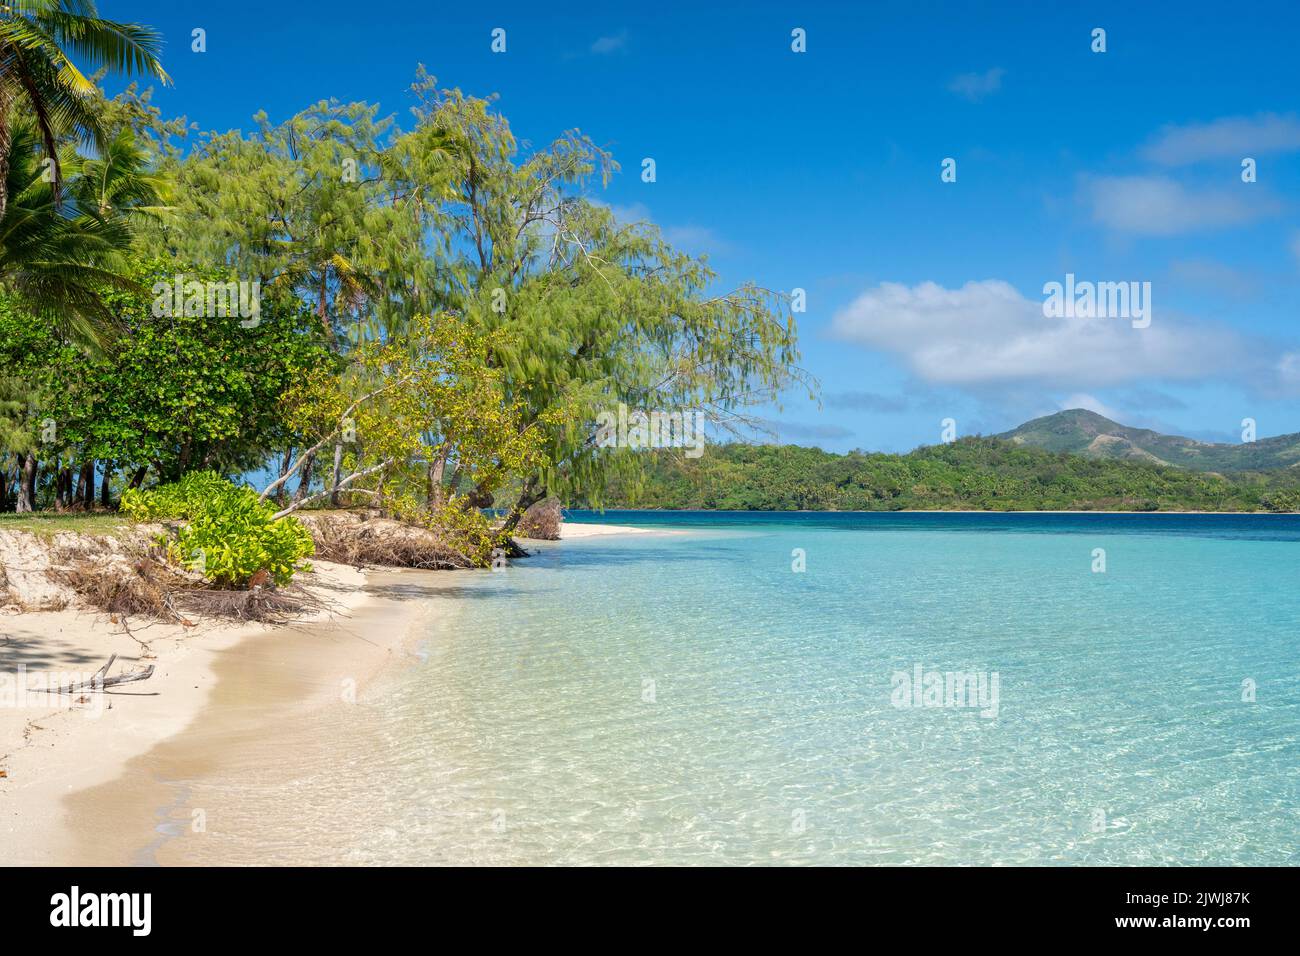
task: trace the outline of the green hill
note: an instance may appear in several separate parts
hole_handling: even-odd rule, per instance
[[[996,437],[1018,444],[1037,447],[1054,452],[1064,452],[1095,458],[1143,461],[1199,471],[1253,471],[1290,468],[1300,463],[1300,434],[1283,435],[1240,444],[1210,443],[1122,425],[1094,412],[1082,409],[1071,409],[1030,421]]]
[[[1076,455],[995,438],[963,438],[951,444],[923,447],[904,455],[856,452],[840,455],[798,446],[731,444],[710,446],[702,458],[688,459],[676,451],[645,453],[640,477],[617,479],[601,502],[569,501],[574,506],[725,510],[949,510],[1300,511],[1300,469],[1224,474],[1202,472],[1139,460]]]

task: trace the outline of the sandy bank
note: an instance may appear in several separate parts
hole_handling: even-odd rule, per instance
[[[562,523],[560,531],[561,540],[579,538],[608,535],[629,534],[671,533],[682,533],[678,530],[635,527],[631,526],[573,522],[567,520]]]
[[[365,571],[317,560],[311,586],[334,604],[330,614],[280,627],[220,625],[205,621],[193,629],[157,624],[131,626],[132,635],[104,615],[72,610],[0,616],[0,673],[68,671],[88,676],[116,652],[115,675],[152,664],[157,669],[149,680],[108,689],[99,708],[76,705],[66,697],[60,707],[29,694],[25,706],[0,709],[0,865],[165,865],[231,862],[233,838],[256,840],[258,821],[243,818],[237,780],[257,779],[284,765],[308,763],[334,772],[340,753],[326,726],[355,726],[334,712],[370,702],[372,682],[390,665],[409,656],[418,624],[431,615],[459,614],[461,575],[481,572],[382,570]],[[651,533],[659,529],[564,522],[562,538]],[[310,807],[300,809],[305,832],[314,828]],[[275,863],[276,859],[238,856],[239,861]],[[212,839],[187,839],[203,827]],[[301,849],[283,848],[287,857],[301,859]]]
[[[312,629],[331,619],[345,619],[371,599],[363,573],[345,566],[316,561],[314,574],[303,577],[309,588],[331,604],[331,611],[288,627],[273,628],[260,624],[237,625],[201,620],[192,628],[131,620],[130,631],[103,614],[83,609],[0,615],[0,811],[0,865],[91,862],[71,856],[64,796],[118,778],[129,761],[186,728],[205,707],[217,682],[216,663],[244,642],[272,644],[286,631]],[[89,676],[117,654],[110,677],[153,665],[156,672],[147,680],[107,689],[103,694],[55,696],[21,688],[60,686]]]

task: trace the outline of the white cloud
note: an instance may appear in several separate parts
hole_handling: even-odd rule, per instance
[[[1083,181],[1083,196],[1091,207],[1094,220],[1114,230],[1147,236],[1165,236],[1210,229],[1241,225],[1279,212],[1279,205],[1272,198],[1259,193],[1229,192],[1225,190],[1193,192],[1171,179],[1160,176],[1117,176],[1088,178]]]
[[[625,48],[628,36],[627,31],[623,30],[619,34],[600,37],[591,44],[590,52],[597,55],[608,55],[619,51]]]
[[[1261,155],[1300,150],[1300,119],[1293,115],[1260,114],[1254,117],[1224,117],[1209,123],[1165,126],[1141,151],[1144,158],[1162,165],[1176,166],[1209,159],[1239,159]]]
[[[595,205],[607,207],[618,222],[625,224],[648,223],[653,222],[653,218],[649,209],[644,203],[636,202],[624,205],[607,203],[597,198],[590,201]]]
[[[1219,295],[1225,295],[1238,300],[1249,299],[1258,293],[1258,281],[1247,273],[1211,259],[1195,258],[1175,260],[1169,264],[1169,276],[1178,283]]]
[[[1300,390],[1300,352],[1291,351],[1282,354],[1277,361],[1276,372],[1279,383],[1284,390],[1293,391]]]
[[[975,72],[960,74],[951,80],[948,87],[950,91],[971,101],[976,102],[1000,90],[1002,78],[1006,71],[998,66],[981,73]]]
[[[1061,410],[1081,408],[1098,414],[1115,421],[1125,421],[1122,413],[1107,405],[1092,395],[1085,393],[1074,393],[1058,403]]]
[[[678,226],[664,226],[662,230],[664,238],[668,243],[681,251],[697,256],[707,254],[724,254],[732,250],[732,244],[721,237],[711,227],[686,224]]]
[[[972,388],[1033,384],[1061,388],[1099,388],[1151,378],[1181,380],[1239,376],[1252,361],[1244,343],[1230,330],[1199,325],[1161,311],[1158,289],[1154,293],[1153,323],[1146,329],[1134,329],[1128,320],[1099,318],[1045,318],[1041,299],[1029,300],[1004,280],[984,280],[950,290],[930,281],[912,287],[889,282],[867,291],[833,317],[831,332],[834,337],[896,355],[919,377],[928,383]]]

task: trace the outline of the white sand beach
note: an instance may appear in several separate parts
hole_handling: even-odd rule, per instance
[[[304,576],[310,590],[331,604],[330,611],[291,625],[233,624],[195,618],[194,628],[131,620],[128,629],[107,615],[89,610],[30,612],[0,616],[0,671],[8,680],[0,712],[0,865],[90,862],[70,856],[64,796],[114,779],[131,760],[188,726],[204,709],[217,682],[216,665],[243,642],[276,645],[292,632],[308,632],[348,618],[373,598],[366,590],[366,575],[350,567],[318,561],[313,574]],[[102,695],[81,695],[78,705],[71,694],[56,698],[40,692],[14,694],[19,673],[31,688],[63,683],[95,673],[115,653],[117,657],[109,677],[152,666],[156,669],[149,679],[105,690]],[[387,632],[375,632],[381,642]]]
[[[152,677],[81,698],[30,693],[0,699],[0,865],[127,865],[143,862],[138,855],[157,827],[158,808],[166,797],[155,783],[164,760],[171,773],[197,773],[231,759],[275,762],[279,748],[292,744],[267,732],[291,713],[336,703],[341,695],[360,693],[368,680],[403,653],[414,622],[448,607],[431,598],[461,573],[357,568],[317,560],[303,581],[331,610],[287,625],[234,624],[195,617],[192,628],[130,619],[128,625],[90,609],[0,614],[0,675],[23,675],[30,687],[87,678],[117,654],[110,677],[154,666]],[[564,522],[563,540],[609,535],[653,533],[651,528]]]
[[[560,534],[562,540],[600,536],[624,534],[679,533],[665,529],[644,528],[621,525],[612,525],[592,523],[577,523],[566,520],[561,526]]]

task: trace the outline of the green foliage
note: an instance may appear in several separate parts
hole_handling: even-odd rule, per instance
[[[799,369],[794,321],[786,296],[748,284],[729,291],[717,288],[717,277],[704,260],[673,249],[653,223],[620,221],[609,208],[588,197],[593,187],[606,185],[619,168],[611,155],[574,130],[535,150],[520,143],[491,102],[442,88],[422,72],[413,88],[419,100],[416,129],[393,144],[397,170],[412,177],[408,194],[420,183],[442,197],[429,223],[444,238],[428,251],[437,276],[438,308],[461,314],[484,330],[511,332],[508,343],[491,351],[490,362],[506,371],[507,399],[522,403],[524,424],[539,426],[545,439],[539,465],[521,476],[530,494],[586,495],[597,498],[610,475],[640,463],[635,457],[599,455],[593,446],[591,422],[620,402],[646,409],[701,409],[720,427],[786,389],[811,384]],[[410,170],[420,156],[440,156],[442,161]]]
[[[153,490],[127,489],[122,496],[120,510],[126,516],[138,521],[177,520],[188,520],[201,511],[206,502],[227,493],[232,486],[226,479],[211,471],[192,472],[175,482],[163,485]]]
[[[87,212],[59,195],[59,184],[48,180],[37,129],[31,122],[18,121],[10,133],[7,176],[0,184],[6,205],[0,221],[0,284],[10,296],[19,298],[34,323],[68,333],[84,344],[99,341],[112,318],[98,295],[104,288],[126,284],[116,271],[118,257],[130,245],[130,234],[121,216]],[[71,191],[80,190],[81,179],[73,181]]]
[[[109,69],[128,74],[145,74],[169,81],[157,58],[162,44],[161,32],[139,24],[118,22],[99,17],[94,0],[31,0],[0,5],[0,102],[6,112],[17,101],[20,114],[31,117],[50,156],[57,155],[57,137],[65,136],[94,139],[101,148],[107,143],[106,131],[93,105],[99,88],[74,62],[75,57],[84,67]],[[0,170],[6,167],[8,139],[0,139]],[[0,219],[4,219],[5,207],[0,203]]]
[[[173,559],[203,573],[204,577],[222,587],[243,587],[259,570],[266,570],[277,585],[288,584],[301,560],[315,551],[311,537],[304,526],[292,517],[275,520],[273,508],[248,487],[237,487],[212,472],[195,472],[174,483],[149,491],[128,491],[123,495],[122,511],[136,520],[176,519],[185,521],[172,548]]]
[[[262,276],[266,287],[292,290],[310,309],[334,350],[345,354],[368,341],[391,342],[410,335],[422,315],[454,315],[494,342],[481,361],[499,377],[505,404],[519,409],[520,427],[538,430],[541,453],[519,470],[530,494],[581,490],[595,495],[609,473],[639,464],[632,457],[597,457],[591,441],[591,421],[618,402],[649,408],[702,408],[720,422],[804,379],[799,371],[794,322],[784,296],[748,284],[727,293],[704,261],[672,249],[653,224],[622,222],[587,194],[619,169],[610,155],[574,130],[537,149],[519,142],[491,101],[444,89],[422,71],[415,82],[415,128],[401,132],[370,104],[322,102],[276,126],[259,115],[257,131],[205,135],[199,148],[176,164],[178,216],[153,241],[196,262],[232,264],[243,274]],[[490,505],[494,474],[474,489]],[[353,397],[363,394],[369,383],[355,375]],[[446,476],[469,477],[452,465]]]
[[[0,366],[23,378],[25,391],[36,407],[26,417],[26,430],[32,442],[46,418],[56,426],[57,441],[42,446],[42,457],[61,452],[114,461],[121,467],[151,466],[163,481],[174,480],[190,469],[216,466],[231,472],[257,466],[268,448],[282,442],[287,433],[279,403],[282,392],[310,368],[329,368],[329,357],[313,324],[290,303],[265,298],[257,325],[246,328],[239,316],[153,315],[151,287],[156,283],[171,284],[179,273],[189,279],[229,280],[229,274],[191,270],[173,261],[132,262],[127,272],[136,285],[131,289],[102,288],[98,296],[113,315],[118,331],[102,351],[90,353],[63,339],[0,296]]]
[[[243,488],[236,493],[211,499],[179,532],[176,548],[180,558],[192,566],[199,563],[206,578],[222,586],[244,586],[257,571],[267,570],[277,585],[288,584],[301,559],[313,553],[314,548],[311,536],[301,524],[291,517],[274,521],[272,507],[260,501],[251,489]]]
[[[843,456],[798,446],[730,444],[709,447],[703,457],[691,460],[669,451],[645,454],[647,472],[643,480],[620,482],[612,490],[606,506],[677,509],[894,511],[901,510],[1118,510],[1290,511],[1300,509],[1300,477],[1289,471],[1221,476],[1141,462],[1090,458],[1046,451],[992,438],[965,438],[951,444],[920,448],[906,455],[854,452]]]

